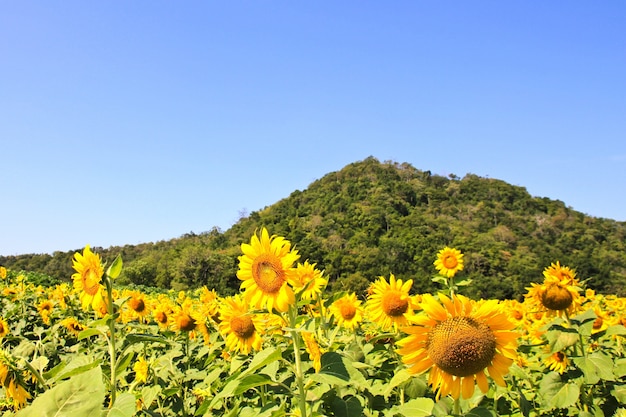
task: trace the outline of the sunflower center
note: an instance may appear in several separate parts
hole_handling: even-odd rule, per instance
[[[356,308],[353,304],[349,303],[342,303],[340,307],[340,313],[344,320],[351,320],[356,314]]]
[[[166,313],[162,311],[158,311],[155,315],[155,319],[160,323],[163,324],[167,323],[168,319],[167,315]]]
[[[241,339],[248,339],[253,335],[255,331],[255,327],[253,322],[251,318],[247,316],[236,316],[231,319],[230,324],[232,331]]]
[[[442,262],[442,263],[446,269],[453,269],[457,267],[458,263],[456,256],[452,255],[447,255],[443,257]]]
[[[131,308],[131,309],[138,313],[140,313],[144,311],[146,307],[144,301],[141,299],[136,298],[132,298],[129,300],[129,304]]]
[[[387,316],[394,317],[398,317],[403,315],[407,311],[408,307],[408,301],[407,297],[403,297],[399,291],[389,291],[383,295],[382,302],[382,309]]]
[[[593,325],[593,329],[598,330],[596,329],[601,329],[603,325],[603,320],[601,317],[597,317],[594,321]]]
[[[100,276],[92,268],[88,268],[83,274],[82,278],[83,280],[83,291],[90,296],[94,296],[98,292],[99,288],[100,280]]]
[[[196,321],[192,317],[187,314],[183,314],[177,319],[179,327],[179,328],[184,331],[190,331],[195,329],[196,325]]]
[[[469,317],[453,317],[437,324],[429,334],[426,344],[428,355],[439,368],[449,374],[459,377],[464,377],[474,374],[488,366],[496,353],[496,339],[489,326]]]
[[[547,308],[551,310],[564,310],[568,308],[572,303],[573,297],[570,291],[566,288],[560,285],[554,284],[550,284],[542,294],[542,304]]]
[[[281,288],[285,281],[285,273],[279,259],[272,255],[266,254],[258,257],[254,262],[252,266],[252,275],[258,287],[265,293],[273,294],[278,292]]]

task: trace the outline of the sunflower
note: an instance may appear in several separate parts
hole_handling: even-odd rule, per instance
[[[133,370],[135,373],[135,381],[139,383],[145,383],[148,378],[149,367],[146,360],[142,355],[133,366]]]
[[[437,253],[437,258],[434,262],[434,265],[441,275],[451,278],[455,275],[458,271],[463,270],[464,265],[463,262],[463,254],[458,250],[453,248],[445,247]]]
[[[0,318],[0,339],[4,337],[9,333],[10,329],[5,319],[1,317]]]
[[[243,243],[241,247],[243,255],[239,256],[239,268],[236,275],[242,282],[240,287],[244,292],[245,299],[255,308],[265,308],[269,311],[276,310],[280,312],[286,312],[291,304],[295,304],[295,295],[289,283],[294,283],[294,271],[293,264],[299,257],[297,250],[292,250],[290,242],[279,236],[270,236],[267,230],[263,228],[259,236],[253,235],[249,244]]]
[[[359,299],[358,301],[354,292],[350,294],[347,294],[333,302],[329,309],[330,312],[336,320],[338,325],[348,329],[354,330],[363,320],[363,308]]]
[[[67,317],[60,322],[62,326],[63,326],[72,334],[77,337],[80,333],[82,331],[86,329],[86,327],[78,322],[78,320],[74,317]]]
[[[397,342],[399,347],[398,351],[411,374],[418,374],[430,369],[429,383],[437,392],[437,398],[451,394],[455,400],[462,394],[463,398],[469,398],[473,395],[476,383],[484,394],[488,391],[489,386],[485,372],[486,368],[490,377],[500,386],[506,386],[503,376],[507,373],[516,356],[516,347],[519,334],[513,331],[515,325],[510,321],[497,300],[489,300],[478,304],[459,294],[452,299],[440,293],[438,302],[431,294],[423,294],[421,306],[425,314],[417,315],[410,320],[416,324],[401,329],[409,335]]]
[[[549,356],[543,361],[546,366],[551,370],[560,373],[558,374],[563,374],[566,370],[569,365],[569,360],[565,353],[559,351],[554,353]]]
[[[301,334],[303,339],[305,343],[305,348],[308,354],[310,359],[313,363],[313,367],[317,373],[321,368],[321,359],[322,353],[318,343],[313,334],[309,332],[303,331]]]
[[[547,310],[548,315],[552,316],[564,313],[571,315],[579,308],[582,302],[582,298],[578,281],[573,270],[567,267],[562,267],[558,262],[553,264],[543,270],[544,282],[541,284],[532,283],[531,287],[527,287],[528,292],[524,296],[537,308],[543,310]]]
[[[245,355],[249,353],[253,349],[260,352],[263,341],[259,334],[258,329],[260,324],[255,314],[249,313],[247,303],[238,295],[223,299],[219,312],[221,319],[219,326],[219,330],[225,340],[226,345],[229,351],[234,352],[239,352]]]
[[[149,303],[145,295],[139,291],[135,290],[125,290],[123,293],[123,297],[129,297],[126,303],[126,307],[127,307],[124,311],[124,321],[129,321],[137,318],[140,322],[144,322],[149,314],[150,314]]]
[[[172,323],[175,330],[182,332],[190,332],[199,329],[200,320],[197,314],[195,314],[195,310],[191,299],[186,299],[181,306],[175,309],[173,315],[173,319]]]
[[[382,276],[375,282],[371,285],[368,291],[369,295],[365,307],[370,319],[377,324],[384,331],[391,329],[393,327],[396,331],[398,327],[408,324],[408,318],[412,315],[416,306],[412,303],[414,299],[409,294],[413,281],[410,279],[403,283],[400,279],[396,280],[395,275],[391,274],[389,282]]]
[[[52,300],[46,299],[37,305],[37,308],[40,315],[44,324],[49,325],[50,323],[50,314],[51,314],[54,307],[54,303]]]
[[[307,259],[303,264],[298,262],[295,273],[296,281],[294,288],[302,294],[300,296],[302,300],[313,300],[317,299],[327,284],[327,280],[322,277],[323,272],[315,268],[316,264],[310,264]]]
[[[92,252],[89,245],[86,245],[82,255],[78,252],[74,254],[73,267],[76,271],[72,276],[74,289],[80,292],[80,298],[82,307],[85,311],[91,306],[94,310],[98,310],[100,306],[104,303],[103,295],[104,287],[101,282],[104,273],[104,269],[99,255]]]
[[[0,278],[2,279],[6,279],[7,275],[7,271],[6,267],[2,266],[0,266]]]
[[[16,411],[23,407],[31,396],[25,388],[24,378],[27,377],[27,373],[23,372],[19,369],[15,360],[8,354],[4,351],[0,351],[0,386],[4,387],[6,398],[12,402],[13,408]]]
[[[219,302],[220,298],[215,290],[210,290],[205,286],[200,289],[199,294],[199,299],[201,308],[201,312],[203,316],[207,317],[211,322],[215,323],[219,323]]]

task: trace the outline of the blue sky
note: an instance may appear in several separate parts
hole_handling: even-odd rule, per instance
[[[0,255],[76,250],[86,245],[106,247],[171,239],[187,233],[229,228],[243,212],[261,210],[329,173],[368,156],[405,163],[442,175],[471,173],[525,187],[531,195],[556,199],[588,215],[626,221],[626,2],[569,1],[531,2],[518,1],[444,2],[418,1],[375,2],[363,1],[208,1],[56,2],[27,0],[0,4]]]

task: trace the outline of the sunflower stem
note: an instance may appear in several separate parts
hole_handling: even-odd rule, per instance
[[[295,361],[295,377],[298,390],[298,401],[301,417],[307,417],[306,408],[306,393],[304,387],[300,349],[301,342],[300,333],[295,330],[291,330],[291,334],[293,342],[294,355]],[[294,304],[289,307],[290,329],[296,329],[297,313],[297,306]]]
[[[456,415],[460,415],[460,400],[459,398],[455,398],[453,404],[453,415],[458,416]]]
[[[112,285],[111,280],[107,275],[104,280],[106,285],[107,295],[107,309],[109,316],[107,323],[109,327],[110,337],[108,340],[109,344],[110,370],[111,374],[110,379],[110,399],[109,408],[111,408],[115,402],[116,398],[116,381],[117,377],[116,372],[116,365],[117,361],[116,356],[115,323],[114,308],[113,302]]]

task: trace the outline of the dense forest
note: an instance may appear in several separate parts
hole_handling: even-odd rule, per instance
[[[325,272],[331,290],[364,291],[373,279],[393,273],[399,279],[413,279],[413,292],[420,293],[437,290],[431,279],[435,272],[433,264],[437,252],[445,246],[455,247],[465,254],[464,276],[474,280],[467,294],[474,297],[521,298],[531,282],[541,281],[543,268],[557,261],[574,269],[586,286],[600,292],[626,295],[626,222],[591,217],[570,208],[560,201],[530,196],[525,188],[494,179],[468,174],[462,178],[452,175],[446,177],[419,170],[407,163],[385,162],[370,157],[331,173],[272,205],[251,213],[226,231],[215,229],[198,234],[190,233],[172,240],[110,248],[94,248],[109,262],[118,254],[124,259],[123,283],[180,290],[208,286],[222,295],[232,294],[240,288],[236,273],[241,242],[248,242],[254,231],[265,225],[271,233],[284,236],[298,249],[302,262],[307,259]],[[71,258],[78,249],[66,252],[0,257],[0,264],[12,269],[37,272],[54,280],[68,281],[72,273]]]

